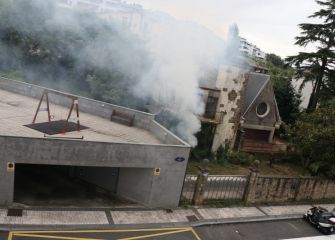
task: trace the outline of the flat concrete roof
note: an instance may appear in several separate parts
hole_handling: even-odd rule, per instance
[[[80,131],[68,132],[65,134],[60,134],[52,135],[52,137],[71,138],[79,138],[83,136],[83,141],[111,142],[130,143],[157,144],[163,144],[160,140],[149,131],[135,126],[129,127],[125,125],[110,121],[101,117],[86,113],[80,112],[80,124],[89,128]],[[32,123],[33,118],[38,105],[39,99],[28,97],[0,89],[0,135],[24,137],[29,137],[44,138],[44,133],[38,131],[25,126]],[[56,120],[66,119],[68,113],[70,108],[63,107],[50,102],[50,113],[56,117],[52,120]],[[47,122],[47,111],[39,112],[36,123]],[[46,108],[45,100],[40,107],[42,108]],[[71,117],[75,117],[75,110],[73,110]],[[80,99],[79,101],[79,110],[80,108]]]

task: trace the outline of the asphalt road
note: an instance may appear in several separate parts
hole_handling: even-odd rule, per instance
[[[239,240],[274,240],[296,238],[301,237],[318,236],[322,235],[321,233],[304,221],[299,219],[300,220],[276,221],[272,221],[257,223],[232,224],[228,224],[219,226],[209,226],[196,228],[196,232],[197,232],[201,239]]]
[[[254,223],[232,224],[206,226],[194,228],[156,228],[138,229],[116,230],[103,230],[75,231],[23,231],[7,233],[9,232],[0,232],[0,240],[27,240],[50,239],[76,240],[99,239],[109,240],[114,239],[121,239],[125,240],[140,239],[165,240],[264,240],[273,240],[286,239],[315,236],[319,236],[323,235],[307,223],[302,220],[289,220],[285,221],[274,221]],[[335,239],[335,235],[328,239]]]

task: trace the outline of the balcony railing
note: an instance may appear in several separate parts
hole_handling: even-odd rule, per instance
[[[224,112],[217,112],[213,115],[215,116],[210,117],[205,115],[200,115],[202,116],[199,115],[198,117],[202,122],[214,124],[221,124],[223,120]]]

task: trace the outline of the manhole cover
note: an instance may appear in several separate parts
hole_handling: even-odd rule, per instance
[[[23,211],[23,209],[8,209],[7,212],[7,216],[22,217]]]

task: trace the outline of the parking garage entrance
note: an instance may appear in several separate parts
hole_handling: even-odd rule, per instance
[[[47,165],[24,164],[15,164],[14,203],[36,206],[108,206],[121,205],[126,202],[118,198],[116,194],[119,170],[118,168],[104,167],[92,167]]]

